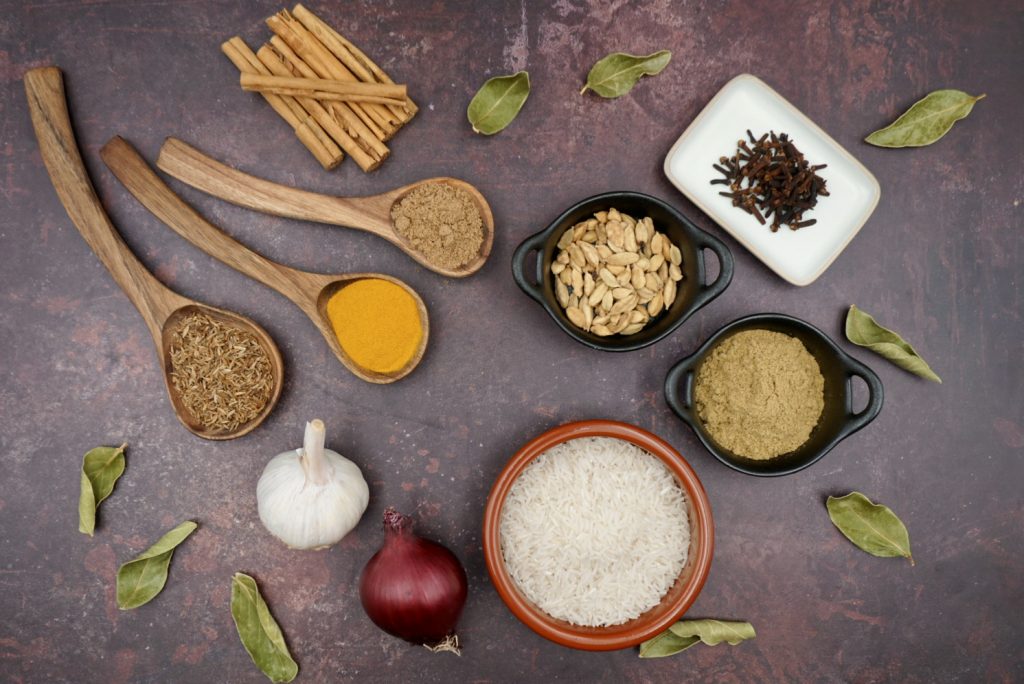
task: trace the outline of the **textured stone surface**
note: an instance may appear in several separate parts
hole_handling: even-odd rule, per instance
[[[280,7],[275,2],[8,2],[0,17],[0,680],[73,682],[265,681],[238,643],[228,610],[230,575],[239,570],[256,575],[290,642],[304,681],[907,681],[1024,680],[1024,563],[1022,357],[1021,112],[1024,20],[1018,2],[832,3],[607,2],[451,3],[321,3],[312,5],[411,87],[422,113],[394,140],[392,159],[368,177],[351,163],[325,174],[263,101],[237,88],[237,74],[217,46],[237,31],[253,44],[268,35],[260,20]],[[721,85],[747,70],[764,78],[861,159],[883,184],[882,201],[869,223],[825,275],[807,289],[788,286],[727,237],[737,259],[735,280],[725,295],[660,345],[624,356],[592,352],[571,341],[514,286],[508,268],[512,248],[571,202],[603,190],[638,189],[666,198],[704,227],[722,234],[664,180],[660,167],[667,148]],[[518,444],[555,424],[593,416],[630,420],[667,438],[691,461],[709,491],[718,530],[712,574],[690,615],[751,620],[759,638],[737,647],[697,647],[673,659],[640,662],[634,651],[590,655],[555,646],[530,632],[505,609],[485,575],[479,527],[489,485]],[[377,270],[402,277],[421,292],[431,311],[431,344],[421,368],[398,385],[365,385],[341,368],[302,314],[287,301],[192,248],[143,210],[100,163],[97,148],[120,133],[153,160],[164,136],[175,135],[244,170],[298,186],[332,193],[372,193],[429,175],[456,175],[477,184],[493,205],[498,228],[492,259],[481,273],[460,283],[437,277],[370,235],[256,215],[174,184],[206,217],[273,258],[316,271]],[[839,338],[842,312],[854,302],[911,339],[946,381],[929,385],[848,344],[846,348],[877,370],[886,385],[886,406],[878,420],[808,471],[772,481],[743,476],[719,466],[663,404],[660,388],[666,369],[722,324],[747,313],[774,310],[801,316]],[[256,433],[227,444],[206,443],[184,431],[172,415],[144,324],[69,223],[45,175],[30,126],[20,79],[26,68],[50,63],[64,68],[75,128],[101,197],[128,242],[163,281],[185,294],[252,315],[275,336],[287,361],[287,383],[278,409]],[[355,589],[359,571],[380,542],[379,515],[388,504],[417,515],[423,532],[450,545],[469,568],[471,594],[461,626],[464,656],[433,655],[385,636],[364,618]],[[329,425],[328,444],[361,464],[373,491],[369,512],[354,534],[326,553],[292,553],[268,536],[257,520],[253,488],[265,461],[300,442],[303,420],[319,416]],[[990,94],[939,145],[916,150],[877,150],[860,141],[925,93],[940,86]],[[909,527],[917,565],[863,555],[832,529],[823,506],[826,495],[852,489],[892,506]],[[185,517],[202,524],[175,556],[168,587],[151,605],[123,614],[114,603],[115,568]],[[475,138],[463,117],[470,95],[487,76],[528,67],[535,89],[517,121],[494,139]],[[95,539],[76,532],[77,469],[87,447],[129,441],[128,470],[102,510]],[[673,64],[617,102],[576,95],[590,64],[610,50],[644,51],[673,49]]]

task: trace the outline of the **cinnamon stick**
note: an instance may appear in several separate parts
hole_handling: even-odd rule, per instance
[[[276,35],[283,39],[296,54],[303,61],[321,78],[344,81],[359,81],[301,22],[293,17],[287,10],[283,10],[265,20],[267,24]],[[382,105],[370,103],[346,103],[351,109],[378,138],[383,141],[389,139],[398,129],[398,123],[388,109]]]
[[[263,93],[264,98],[271,106],[292,128],[302,143],[314,156],[324,169],[330,170],[336,167],[344,158],[344,153],[315,120],[302,107],[294,98],[270,93]],[[243,74],[270,74],[240,37],[235,37],[222,44],[221,50]]]
[[[357,116],[351,107],[352,103],[343,103],[327,102],[325,107],[335,118],[345,122],[351,128],[353,137],[360,141],[364,149],[371,150],[376,154],[388,155],[388,149],[377,133],[366,125],[364,121]],[[277,57],[288,67],[292,76],[310,78],[318,78],[316,72],[296,54],[286,42],[276,35],[271,37],[270,44],[263,46],[276,53]]]
[[[314,98],[301,96],[295,98],[321,125],[328,133],[357,163],[365,171],[373,171],[389,154],[387,147],[377,139],[347,107],[347,103],[329,103],[330,111]],[[297,76],[293,65],[289,64],[269,46],[265,45],[257,52],[257,57],[272,74],[280,76]]]
[[[400,85],[334,81],[325,79],[313,79],[298,77],[284,77],[246,73],[240,74],[240,84],[244,90],[258,92],[311,97],[323,101],[370,102],[402,106],[406,95],[406,86]]]
[[[322,42],[342,63],[364,82],[374,82],[384,84],[392,84],[392,80],[384,71],[356,46],[300,3],[293,8],[293,15]],[[419,109],[407,95],[404,107],[389,106],[390,110],[403,124],[410,120]]]

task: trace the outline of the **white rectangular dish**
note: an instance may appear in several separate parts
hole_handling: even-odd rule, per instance
[[[664,170],[667,177],[685,196],[782,278],[797,286],[808,285],[821,275],[857,233],[873,212],[880,198],[880,186],[872,174],[844,148],[801,112],[761,80],[749,74],[741,74],[730,81],[718,92],[673,145],[665,159]],[[728,186],[710,184],[711,180],[722,176],[711,167],[723,156],[730,157],[735,154],[737,140],[745,139],[748,128],[758,137],[767,132],[786,133],[811,164],[828,164],[818,174],[827,181],[828,196],[820,197],[816,206],[804,217],[817,219],[817,224],[795,231],[784,225],[774,234],[768,225],[761,225],[755,217],[732,205],[731,198],[718,195]]]

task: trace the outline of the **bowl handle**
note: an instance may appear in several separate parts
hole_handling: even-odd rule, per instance
[[[539,254],[534,265],[537,270],[537,284],[530,283],[529,278],[526,274],[530,264],[527,264],[527,259],[532,252],[539,252],[544,249],[544,244],[548,238],[546,230],[542,230],[522,241],[512,254],[512,278],[522,291],[540,304],[544,304],[544,295],[542,291],[544,279],[543,265]]]
[[[694,371],[692,367],[698,356],[695,354],[680,361],[670,369],[666,377],[664,388],[666,402],[672,411],[692,427],[696,428],[696,418],[693,412],[693,403],[692,399]]]
[[[722,241],[703,231],[697,231],[695,245],[703,260],[703,250],[707,249],[714,252],[719,262],[719,273],[715,281],[711,283],[701,283],[693,302],[693,311],[697,310],[719,295],[731,282],[734,271],[734,261],[730,250]]]
[[[542,291],[543,275],[543,265],[538,254],[535,264],[536,274],[536,283],[531,282],[527,276],[527,259],[532,252],[542,250],[547,238],[546,231],[542,231],[527,238],[515,249],[512,259],[512,270],[514,281],[526,294],[539,303],[544,304],[544,299]]]
[[[840,431],[838,439],[842,439],[863,428],[875,419],[882,409],[884,395],[883,386],[878,376],[868,367],[856,360],[844,354],[842,361],[845,374],[845,381],[848,385],[854,376],[859,377],[866,383],[869,393],[868,403],[860,413],[852,413],[852,386],[848,394],[848,399],[846,409],[847,417]]]

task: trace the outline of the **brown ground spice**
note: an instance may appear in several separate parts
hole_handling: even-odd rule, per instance
[[[820,417],[824,406],[824,380],[817,362],[799,339],[780,333],[766,330],[748,330],[733,335],[714,347],[697,371],[694,393],[694,399],[698,414],[712,438],[721,446],[740,456],[760,460],[772,458],[793,451],[806,442]]]
[[[456,269],[470,262],[478,256],[483,240],[483,220],[471,195],[465,190],[442,182],[425,185],[414,189],[392,207],[391,216],[398,233],[405,238],[432,263],[443,268]]]

